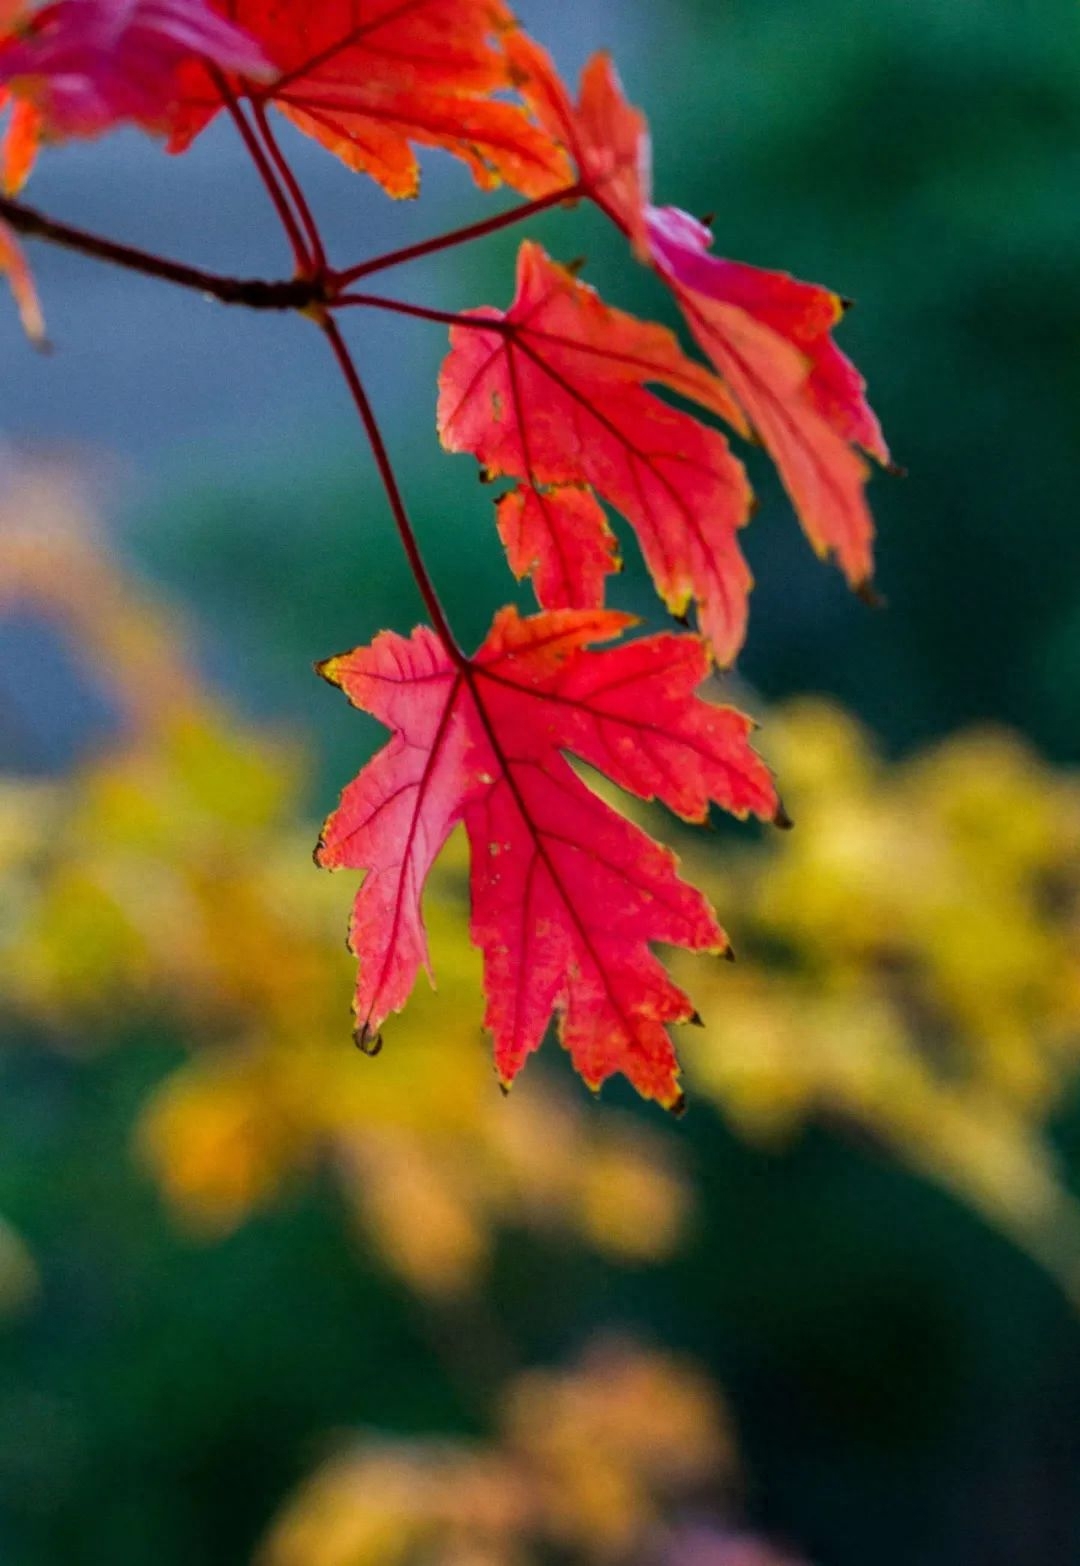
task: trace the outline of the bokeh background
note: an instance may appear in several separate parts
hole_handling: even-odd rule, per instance
[[[764,505],[745,538],[757,579],[749,643],[726,693],[754,710],[798,828],[783,840],[745,828],[677,840],[735,939],[737,966],[682,963],[708,1026],[682,1038],[692,1112],[676,1127],[614,1087],[595,1104],[552,1045],[503,1103],[480,1034],[477,971],[464,939],[463,860],[451,851],[430,900],[439,996],[421,993],[371,1062],[348,1041],[347,882],[309,867],[315,825],[379,736],[310,674],[313,661],[420,615],[345,398],[303,322],[252,320],[40,248],[32,256],[57,353],[36,360],[2,313],[0,547],[0,1560],[13,1566],[167,1566],[577,1563],[1060,1566],[1080,1562],[1080,781],[1080,534],[1075,520],[1080,420],[1080,13],[1071,0],[624,0],[533,0],[522,16],[568,72],[606,45],[653,123],[658,197],[715,217],[722,252],[828,283],[859,302],[842,327],[908,478],[873,483],[885,611],[867,610],[809,552],[766,464],[748,457]],[[56,215],[238,273],[273,273],[283,262],[271,212],[223,127],[176,163],[136,136],[46,157],[30,196]],[[440,454],[432,425],[441,329],[365,320],[355,340],[451,617],[477,637],[509,583],[472,463]],[[445,159],[427,159],[424,200],[404,210],[291,136],[286,139],[338,256],[348,260],[494,210]],[[622,306],[666,319],[663,295],[588,213],[548,215],[531,230]],[[515,234],[395,274],[396,292],[451,308],[510,298]],[[616,601],[653,616],[652,592],[633,563]]]

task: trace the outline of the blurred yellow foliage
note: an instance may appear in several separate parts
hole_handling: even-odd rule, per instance
[[[1075,1291],[1080,1287],[1080,1216],[1061,1180],[1044,1124],[1075,1086],[1080,1056],[1080,784],[1049,769],[1015,735],[989,731],[965,733],[902,765],[884,765],[865,732],[835,707],[807,700],[770,715],[763,748],[783,779],[797,830],[762,847],[718,856],[690,848],[686,871],[738,920],[740,962],[721,973],[681,964],[706,1020],[705,1034],[683,1039],[691,1084],[713,1096],[741,1131],[762,1141],[783,1136],[812,1114],[827,1113],[861,1126],[1006,1229]]]
[[[587,1557],[621,1557],[659,1521],[658,1501],[688,1495],[708,1480],[730,1479],[738,1468],[734,1438],[712,1392],[697,1373],[669,1355],[647,1353],[620,1343],[603,1343],[591,1349],[575,1372],[559,1375],[539,1371],[522,1376],[509,1392],[504,1423],[510,1445],[524,1455],[543,1486],[545,1531],[561,1545]]]
[[[410,1566],[519,1566],[548,1557],[553,1548],[585,1563],[627,1560],[647,1541],[655,1545],[667,1514],[692,1498],[721,1499],[736,1481],[739,1461],[725,1411],[696,1370],[669,1355],[615,1340],[597,1343],[569,1371],[530,1371],[510,1383],[493,1447],[479,1447],[457,1442],[361,1440],[330,1458],[297,1493],[272,1528],[258,1566]]]

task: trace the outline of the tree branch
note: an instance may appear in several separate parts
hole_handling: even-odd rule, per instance
[[[106,263],[188,289],[226,304],[243,306],[255,310],[302,311],[325,301],[325,285],[318,279],[302,278],[282,280],[242,279],[205,271],[98,235],[51,218],[13,198],[0,196],[0,217],[14,232],[31,239],[38,239]]]

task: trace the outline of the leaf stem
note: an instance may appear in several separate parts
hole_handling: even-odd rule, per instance
[[[335,275],[338,286],[346,286],[367,276],[437,252],[476,240],[528,219],[556,205],[575,201],[582,193],[580,182],[511,209],[503,213],[445,233],[435,237],[370,259]]]
[[[275,208],[292,249],[298,275],[311,276],[315,269],[306,241],[274,167],[268,159],[261,143],[249,123],[223,73],[215,67],[210,67],[210,74]]]
[[[111,239],[54,219],[10,197],[0,196],[0,219],[23,237],[42,240],[64,249],[211,297],[219,302],[259,310],[305,310],[324,298],[324,287],[320,280],[302,277],[283,280],[242,279],[214,273]]]
[[[450,312],[376,295],[349,293],[332,298],[331,308],[346,307],[372,308],[444,325],[469,327],[496,332],[506,330],[506,324],[502,317],[489,317],[465,312]]]
[[[422,556],[418,541],[407,512],[390,458],[374,412],[351,354],[335,321],[327,315],[322,326],[364,427],[409,565],[435,630],[456,666],[463,669],[467,666],[467,658],[456,640]]]
[[[325,274],[327,269],[326,257],[321,234],[304,192],[280,147],[262,102],[253,99],[252,111],[257,128],[283,187],[288,196],[303,229],[314,270],[317,274]]]

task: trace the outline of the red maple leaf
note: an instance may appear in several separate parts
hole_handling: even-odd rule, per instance
[[[491,476],[507,475],[524,481],[525,490],[502,504],[498,521],[516,571],[532,571],[538,596],[545,607],[592,607],[601,603],[604,573],[615,566],[613,547],[599,508],[579,486],[589,485],[627,517],[638,537],[653,578],[668,607],[680,616],[696,598],[700,623],[721,662],[731,662],[744,638],[750,576],[736,539],[749,514],[751,493],[743,470],[720,434],[644,389],[647,382],[662,384],[724,413],[731,405],[716,376],[684,356],[671,332],[604,305],[596,293],[550,260],[538,245],[527,241],[520,250],[516,298],[509,311],[479,310],[451,332],[451,352],[440,375],[439,431],[448,449],[473,452]]]
[[[503,0],[323,0],[316,6],[305,0],[228,0],[228,14],[252,33],[278,68],[268,84],[239,83],[236,90],[259,104],[272,104],[351,167],[370,174],[395,198],[415,195],[420,172],[411,143],[441,148],[464,160],[480,185],[488,189],[502,181],[530,196],[541,196],[569,183],[568,166],[560,148],[532,122],[522,107],[493,96],[514,86],[499,37],[513,28],[513,17]],[[181,151],[222,106],[218,84],[203,74],[191,82],[183,113],[176,118],[171,148]]]
[[[801,283],[786,274],[759,270],[708,255],[711,232],[677,208],[649,209],[648,226],[656,266],[673,291],[689,327],[729,387],[751,427],[771,454],[805,531],[819,553],[833,553],[852,586],[867,584],[873,572],[873,524],[865,496],[868,468],[853,447],[856,442],[886,462],[889,457],[876,419],[865,401],[863,380],[828,335],[845,308],[838,296],[819,286]]]
[[[528,38],[510,40],[509,53],[521,90],[542,124],[566,147],[578,170],[581,189],[628,235],[639,258],[653,266],[672,290],[693,333],[739,405],[733,423],[744,433],[754,432],[770,452],[809,539],[821,553],[833,552],[851,584],[861,586],[871,576],[873,526],[864,491],[869,471],[853,446],[887,464],[890,458],[879,425],[866,400],[864,381],[830,336],[844,312],[844,303],[832,290],[707,254],[713,240],[709,228],[674,207],[651,207],[649,138],[645,116],[628,104],[608,58],[599,55],[585,68],[579,102],[574,105],[545,51]]]
[[[431,630],[421,627],[408,639],[384,632],[369,646],[327,661],[319,672],[395,732],[390,742],[344,791],[316,849],[321,866],[367,869],[351,920],[350,943],[360,960],[355,1006],[360,1040],[372,1039],[389,1013],[403,1006],[427,953],[420,903],[425,878],[452,828],[463,820],[471,843],[472,936],[484,954],[486,1010],[499,1078],[508,1085],[541,1041],[553,1015],[579,1074],[595,1089],[612,1073],[622,1072],[643,1095],[675,1108],[680,1100],[677,1062],[666,1025],[694,1017],[692,1002],[670,979],[649,946],[659,941],[695,950],[723,951],[727,940],[703,896],[678,878],[675,857],[600,799],[571,768],[567,751],[641,798],[660,800],[688,820],[701,820],[714,802],[740,816],[774,817],[779,807],[770,774],[748,744],[749,719],[694,695],[709,668],[707,648],[694,636],[658,635],[591,652],[588,645],[617,637],[632,621],[614,612],[564,610],[523,618],[504,608],[475,657],[455,661]]]

